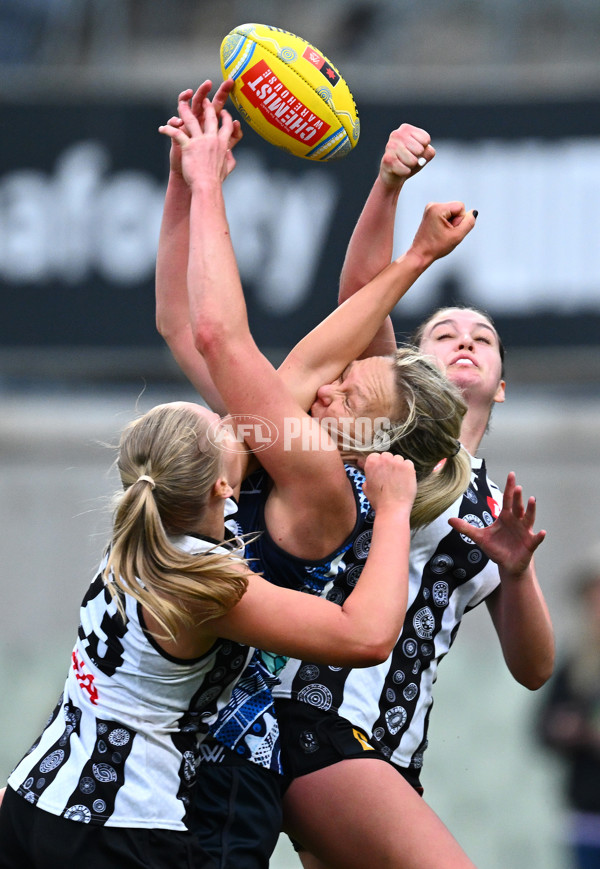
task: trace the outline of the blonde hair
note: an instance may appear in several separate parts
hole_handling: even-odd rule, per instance
[[[461,426],[467,407],[459,391],[430,359],[412,346],[399,347],[392,358],[396,387],[397,417],[367,444],[347,443],[345,448],[356,454],[366,455],[371,452],[388,450],[412,461],[415,467],[418,485],[417,492],[411,515],[411,527],[416,528],[428,524],[444,512],[467,489],[471,475],[471,464],[469,456],[459,442]]]
[[[174,546],[167,535],[182,534],[197,526],[208,504],[212,488],[222,471],[222,452],[207,438],[209,422],[188,405],[177,403],[157,406],[127,426],[121,435],[117,465],[124,491],[117,496],[111,544],[103,579],[121,614],[125,618],[122,592],[129,594],[151,613],[171,639],[175,639],[178,627],[183,623],[187,626],[224,614],[240,600],[247,587],[247,572],[240,570],[248,564],[236,553],[210,552],[196,554],[186,553]],[[203,614],[201,619],[191,613],[188,606],[202,604]]]

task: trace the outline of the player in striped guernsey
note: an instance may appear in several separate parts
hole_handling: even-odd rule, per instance
[[[226,532],[247,454],[221,425],[220,416],[197,404],[178,402],[156,407],[129,425],[122,435],[117,462],[123,486],[116,509],[111,543],[81,606],[79,628],[63,693],[40,737],[10,775],[0,811],[0,865],[5,869],[53,869],[57,866],[118,867],[124,869],[231,866],[266,867],[279,832],[281,812],[278,731],[269,691],[274,679],[254,650],[262,644],[283,654],[310,653],[337,664],[366,664],[385,658],[402,623],[406,599],[409,516],[416,488],[413,465],[387,453],[368,458],[366,492],[378,507],[373,547],[365,570],[370,578],[346,608],[273,586],[248,568],[241,539]],[[198,765],[201,748],[216,749],[209,730],[221,710],[236,709],[234,749],[250,732],[256,754],[224,769]],[[250,816],[232,827],[231,791]],[[260,719],[250,717],[247,699],[262,701]],[[398,523],[406,529],[404,546],[392,546],[398,537]],[[198,793],[204,795],[204,813],[196,815]]]
[[[284,763],[293,779],[284,804],[286,827],[300,843],[300,856],[306,869],[379,865],[419,867],[447,865],[438,840],[404,836],[412,824],[404,778],[418,793],[437,666],[452,644],[464,613],[485,600],[497,632],[507,664],[514,678],[530,689],[537,689],[551,676],[554,658],[553,628],[535,573],[533,554],[544,533],[533,534],[535,506],[531,498],[526,509],[512,473],[503,495],[487,476],[484,459],[475,457],[495,403],[504,401],[504,348],[490,317],[472,308],[445,308],[434,313],[417,331],[414,340],[461,390],[468,407],[461,429],[461,441],[471,456],[472,480],[464,496],[426,528],[417,530],[411,541],[409,602],[404,627],[393,653],[385,664],[361,671],[322,667],[306,662],[288,662],[275,695],[284,698],[275,703],[282,733]],[[396,204],[403,182],[421,169],[417,155],[427,146],[426,162],[436,155],[427,132],[405,124],[392,133],[376,181],[358,223],[345,259],[340,288],[342,302],[384,267],[391,257]],[[392,352],[396,342],[389,319],[364,354]]]

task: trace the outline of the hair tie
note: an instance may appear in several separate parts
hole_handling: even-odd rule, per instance
[[[156,487],[155,480],[154,482],[153,478],[147,475],[140,475],[136,481],[136,482],[143,481],[149,482],[153,491]]]
[[[461,448],[461,443],[457,439],[456,444],[456,446],[455,451],[451,454],[450,458],[452,458],[456,456],[459,452]]]

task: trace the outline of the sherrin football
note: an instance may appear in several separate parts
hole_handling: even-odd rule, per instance
[[[271,143],[299,157],[317,161],[326,161],[340,158],[349,153],[359,140],[360,125],[354,99],[341,74],[321,52],[305,40],[284,30],[262,24],[250,23],[235,28],[223,40],[220,51],[223,78],[232,78],[236,84],[230,96],[240,115],[258,134]]]

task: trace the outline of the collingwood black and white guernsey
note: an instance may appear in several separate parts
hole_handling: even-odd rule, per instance
[[[81,822],[118,827],[185,830],[199,758],[199,747],[221,710],[235,705],[240,678],[255,657],[255,649],[226,640],[218,640],[204,656],[194,660],[181,660],[164,653],[145,628],[141,606],[125,593],[126,622],[121,618],[102,578],[106,556],[81,605],[79,629],[63,694],[38,740],[9,776],[8,785],[22,797],[49,813]],[[212,541],[184,536],[172,539],[176,545],[188,552],[225,551]],[[259,680],[259,667],[252,668],[256,685]],[[273,680],[265,670],[269,689]]]
[[[384,664],[368,668],[348,669],[289,659],[279,676],[281,684],[272,690],[276,700],[292,698],[329,713],[336,712],[366,733],[372,744],[394,763],[418,775],[427,743],[428,722],[433,702],[432,691],[440,661],[450,648],[465,612],[482,602],[499,584],[498,569],[471,539],[459,534],[448,525],[449,517],[458,516],[479,527],[491,524],[499,513],[502,498],[500,490],[488,479],[483,460],[473,458],[471,482],[464,496],[434,522],[414,533],[411,542],[409,600],[403,630],[392,654]],[[323,591],[324,596],[341,603],[358,579],[368,548],[368,539],[359,535],[355,541],[361,557],[360,562],[340,564],[338,574]]]

